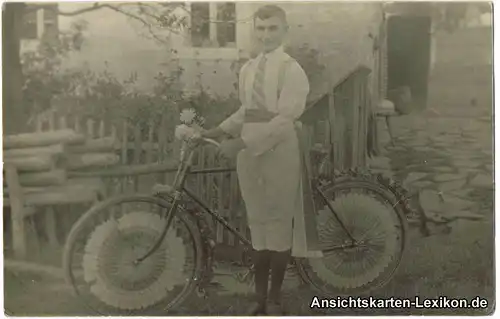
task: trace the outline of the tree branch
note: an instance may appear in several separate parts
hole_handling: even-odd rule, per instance
[[[26,13],[39,10],[39,9],[43,9],[52,11],[57,14],[63,16],[74,16],[93,11],[103,8],[111,6],[107,4],[100,4],[96,2],[92,6],[85,8],[84,8],[69,12],[61,11],[56,6],[42,5],[44,4],[38,5],[27,5],[25,9]]]
[[[135,3],[122,3],[118,5],[104,4],[96,2],[91,5],[91,6],[84,8],[72,11],[63,11],[59,10],[57,6],[50,6],[42,4],[38,5],[30,5],[25,8],[25,13],[35,11],[40,9],[49,10],[53,12],[58,15],[69,17],[80,15],[86,13],[91,12],[102,9],[108,9],[122,14],[134,20],[141,22],[142,25],[148,29],[149,32],[154,39],[162,43],[167,43],[162,39],[153,31],[153,23],[148,22],[147,20],[139,15],[128,12],[122,9],[123,7],[128,6],[139,6],[143,5],[139,2]],[[183,35],[173,28],[167,28],[167,30],[178,35]],[[159,25],[159,18],[149,14],[148,16],[154,19]],[[162,28],[166,28],[163,25]]]

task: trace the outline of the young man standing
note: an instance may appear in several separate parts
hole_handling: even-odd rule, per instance
[[[228,134],[236,138],[221,142],[220,150],[227,157],[237,157],[237,170],[242,196],[245,202],[254,253],[256,299],[248,315],[268,314],[281,315],[284,310],[282,306],[280,293],[290,255],[301,257],[320,257],[322,252],[317,251],[317,234],[310,197],[306,196],[310,187],[301,152],[299,128],[297,120],[304,111],[309,90],[309,84],[306,74],[297,62],[284,52],[282,45],[288,30],[286,14],[279,6],[268,5],[260,8],[254,15],[254,32],[262,52],[254,59],[247,62],[240,71],[239,86],[241,108],[215,128],[201,134],[206,137],[215,138]],[[271,286],[268,292],[269,273],[271,276]]]

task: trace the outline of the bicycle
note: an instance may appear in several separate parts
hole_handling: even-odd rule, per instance
[[[186,187],[187,175],[229,172],[230,168],[195,170],[191,169],[194,151],[201,145],[207,144],[219,147],[218,141],[204,139],[182,139],[179,165],[172,185],[159,187],[154,194],[121,195],[96,204],[77,221],[70,232],[63,252],[63,267],[67,281],[90,309],[102,314],[143,314],[160,309],[165,312],[176,310],[197,288],[202,294],[213,277],[213,251],[216,246],[207,217],[212,218],[235,236],[244,246],[247,252],[251,250],[251,241]],[[396,272],[403,257],[407,239],[407,217],[415,214],[406,196],[407,192],[398,185],[380,176],[356,170],[351,170],[331,175],[319,172],[313,181],[314,199],[318,214],[318,229],[324,257],[311,259],[294,258],[291,262],[302,281],[324,296],[350,295],[364,293],[387,284]],[[253,269],[245,253],[242,263],[248,266],[248,271],[240,280],[251,280]],[[131,241],[141,242],[143,247],[136,251],[126,250],[134,246]],[[315,152],[324,165],[327,157],[325,152]],[[137,211],[135,207],[141,204],[147,204],[147,211]],[[122,208],[126,204],[133,204],[133,211]],[[78,244],[83,245],[83,252],[77,253]],[[110,218],[103,216],[111,210]],[[354,193],[356,189],[362,190],[361,194]],[[83,284],[76,283],[83,278]],[[186,279],[179,278],[185,274]]]

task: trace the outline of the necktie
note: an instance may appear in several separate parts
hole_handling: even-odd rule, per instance
[[[263,56],[260,61],[256,72],[254,81],[252,98],[254,106],[258,109],[267,109],[266,102],[265,103],[264,82],[265,76],[266,58],[267,57]]]

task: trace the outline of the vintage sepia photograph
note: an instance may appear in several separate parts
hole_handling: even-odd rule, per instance
[[[493,2],[333,1],[257,1],[53,2],[4,2],[2,6],[4,315],[13,316],[261,316],[492,315],[495,309],[493,18]]]

